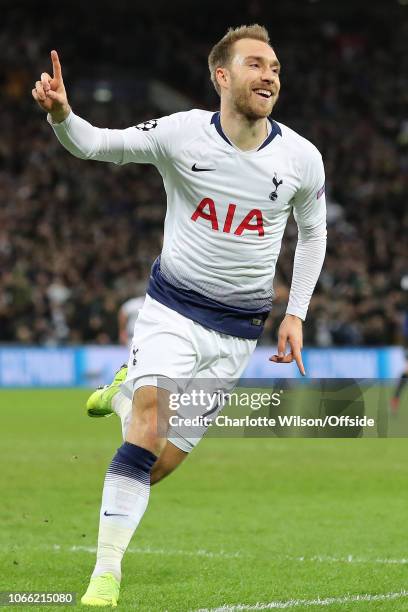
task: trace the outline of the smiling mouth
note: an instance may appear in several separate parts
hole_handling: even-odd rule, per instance
[[[254,88],[253,92],[264,99],[270,99],[272,96],[272,92],[268,90],[259,88],[255,89]]]

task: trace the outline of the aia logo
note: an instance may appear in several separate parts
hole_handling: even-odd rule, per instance
[[[278,180],[277,174],[275,172],[274,174],[273,183],[275,187],[274,191],[272,191],[269,195],[269,199],[275,202],[278,197],[278,195],[277,191],[280,185],[283,184],[283,180]]]
[[[258,209],[252,209],[239,223],[235,218],[235,214],[237,205],[230,203],[228,207],[227,213],[225,217],[221,231],[225,233],[232,233],[240,237],[245,230],[252,231],[257,231],[259,236],[264,236],[264,229],[262,212]],[[220,231],[220,225],[214,200],[207,197],[202,200],[198,205],[191,218],[195,222],[200,218],[210,222],[212,230],[216,231]],[[236,229],[232,231],[233,224],[236,225]]]

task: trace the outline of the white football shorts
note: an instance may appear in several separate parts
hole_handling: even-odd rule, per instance
[[[244,371],[258,341],[224,334],[204,327],[200,324],[176,312],[147,295],[135,325],[128,366],[127,378],[122,387],[122,392],[131,399],[136,390],[143,386],[154,386],[166,389],[173,393],[187,391],[189,386],[198,388],[200,379],[204,379],[203,384],[224,393],[231,391]],[[200,441],[209,426],[195,427],[188,433],[185,427],[178,428],[177,425],[169,428],[168,439],[177,447],[186,452],[190,452]],[[191,411],[191,416],[197,416],[197,407],[191,408],[184,406],[180,411],[187,418]],[[212,411],[213,418],[223,409],[221,404],[216,411]]]

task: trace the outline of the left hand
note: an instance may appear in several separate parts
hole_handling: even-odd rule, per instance
[[[294,315],[287,314],[279,327],[278,338],[278,355],[273,355],[268,359],[276,363],[292,363],[294,359],[302,376],[306,375],[302,360],[301,351],[303,347],[303,343],[302,320]],[[289,354],[285,354],[287,342],[289,345],[291,350]]]

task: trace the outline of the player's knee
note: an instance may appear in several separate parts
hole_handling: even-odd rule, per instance
[[[157,389],[153,387],[142,387],[136,391],[133,398],[133,403],[132,407],[133,413],[136,413],[139,418],[145,419],[157,414],[158,402]]]
[[[167,426],[166,417],[161,407],[162,403],[161,398],[160,389],[145,386],[139,389],[134,393],[132,408],[132,419],[127,434],[128,441],[138,444],[150,450],[159,456],[163,450],[166,444],[167,432]]]

